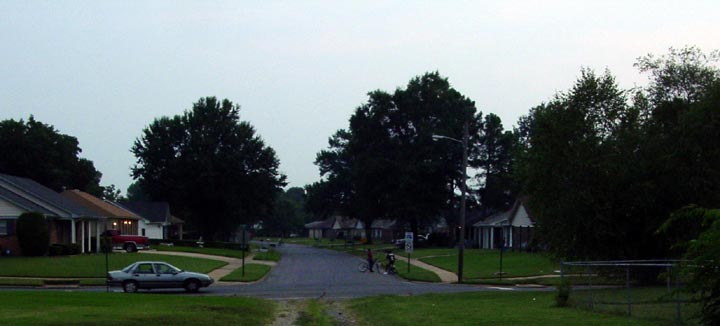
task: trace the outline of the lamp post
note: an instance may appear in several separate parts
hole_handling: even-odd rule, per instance
[[[462,283],[463,275],[464,245],[465,247],[465,228],[466,206],[466,186],[468,157],[468,146],[469,130],[468,121],[465,121],[463,129],[463,139],[459,140],[451,137],[438,135],[432,135],[433,140],[445,139],[462,144],[463,149],[462,168],[461,196],[460,209],[460,214],[458,226],[459,231],[458,250],[458,283]]]

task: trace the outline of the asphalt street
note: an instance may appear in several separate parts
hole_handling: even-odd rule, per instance
[[[385,294],[404,295],[480,291],[538,291],[538,289],[451,284],[411,282],[396,276],[377,273],[359,272],[357,266],[362,262],[362,258],[342,252],[299,245],[286,244],[275,249],[281,252],[282,258],[265,278],[255,283],[232,285],[221,285],[204,288],[197,294],[187,294],[182,289],[172,290],[141,290],[140,293],[156,294],[248,296],[275,299],[334,298],[335,299],[360,297]],[[105,287],[83,287],[78,289],[54,289],[64,291],[106,291]],[[114,292],[122,292],[121,287],[109,288]],[[2,290],[13,290],[10,286]]]
[[[276,249],[282,253],[282,259],[273,269],[264,280],[253,284],[214,287],[203,289],[204,294],[238,295],[278,299],[309,298],[351,298],[383,294],[410,295],[426,293],[436,293],[501,290],[501,288],[483,286],[410,282],[396,276],[386,275],[380,273],[358,272],[357,265],[362,262],[361,258],[342,252],[305,246],[287,244]]]

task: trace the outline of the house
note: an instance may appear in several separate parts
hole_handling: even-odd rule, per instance
[[[522,198],[517,200],[509,210],[494,214],[478,222],[473,225],[473,238],[476,239],[479,248],[489,249],[506,248],[510,248],[520,250],[528,250],[533,237],[534,223],[527,207],[527,198]]]
[[[363,222],[359,220],[354,218],[340,217],[336,217],[331,229],[334,233],[334,238],[341,239],[352,240],[357,238],[359,240],[366,237],[365,233],[364,224]]]
[[[79,244],[81,252],[89,252],[95,235],[96,248],[99,248],[99,235],[102,231],[102,221],[104,217],[100,214],[83,206],[30,179],[0,173],[0,247],[5,250],[9,249],[11,254],[21,254],[15,231],[16,219],[25,212],[38,212],[47,218],[51,243],[72,244]]]
[[[377,219],[372,222],[371,227],[371,235],[373,241],[390,242],[394,239],[400,238],[399,232],[397,229],[397,223],[395,219]]]
[[[109,201],[104,200],[82,191],[78,190],[66,190],[61,193],[61,195],[97,213],[104,218],[99,221],[101,232],[110,229],[119,230],[121,234],[128,235],[139,235],[139,224],[140,216]]]
[[[140,235],[145,236],[151,239],[182,239],[182,230],[184,221],[172,215],[170,211],[170,205],[166,202],[133,201],[119,204],[120,206],[129,210],[141,217],[139,223]]]
[[[332,217],[325,220],[316,221],[308,223],[304,226],[308,231],[308,238],[315,239],[330,238],[331,229],[335,221],[335,217]]]

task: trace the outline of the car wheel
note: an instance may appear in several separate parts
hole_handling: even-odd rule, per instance
[[[125,251],[129,253],[133,253],[133,252],[137,251],[137,249],[135,245],[131,243],[125,245]]]
[[[188,292],[193,293],[198,292],[200,288],[200,284],[199,281],[195,280],[187,280],[185,284],[185,290]]]
[[[133,293],[137,292],[138,288],[138,286],[137,282],[133,281],[127,281],[123,283],[123,288],[124,292],[129,293]]]

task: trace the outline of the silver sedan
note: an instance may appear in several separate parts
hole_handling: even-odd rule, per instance
[[[112,286],[122,286],[125,292],[135,292],[139,289],[172,288],[183,288],[189,292],[196,292],[202,287],[207,287],[215,281],[206,274],[184,271],[176,267],[164,262],[154,261],[140,261],[132,264],[121,270],[109,272],[107,276],[108,284]]]

